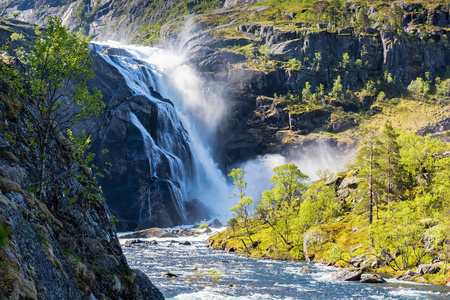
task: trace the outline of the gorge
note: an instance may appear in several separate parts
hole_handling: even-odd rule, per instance
[[[443,2],[399,1],[388,3],[353,1],[256,1],[38,0],[2,0],[0,8],[5,18],[0,21],[0,42],[12,49],[30,46],[36,39],[35,24],[44,25],[48,16],[58,15],[69,30],[80,30],[91,37],[92,70],[96,76],[85,82],[91,91],[101,90],[104,113],[73,125],[70,134],[54,129],[49,162],[48,198],[41,199],[35,183],[38,174],[32,167],[44,158],[34,152],[28,123],[36,114],[33,100],[12,98],[8,84],[1,84],[0,191],[0,256],[10,262],[0,265],[0,273],[12,294],[35,299],[57,299],[56,293],[72,298],[155,299],[163,297],[146,277],[157,278],[167,271],[182,273],[178,279],[154,279],[155,284],[168,298],[272,298],[284,293],[287,298],[363,296],[357,286],[329,282],[332,269],[320,264],[312,267],[316,275],[298,276],[303,263],[254,260],[258,258],[317,261],[379,272],[389,272],[400,278],[443,285],[450,280],[448,267],[450,238],[448,228],[448,147],[450,124],[449,103],[450,89],[449,6]],[[194,247],[182,249],[183,238],[158,239],[158,246],[124,247],[126,260],[115,232],[188,226],[216,218],[230,226],[210,239],[211,248],[246,254],[253,259],[203,249],[205,236],[193,239]],[[304,187],[293,193],[295,200],[283,216],[284,205],[274,179],[270,180],[273,168],[293,162],[309,177]],[[387,295],[397,300],[418,297],[447,298],[447,288],[404,284],[390,278],[386,286],[362,288],[375,298]],[[371,136],[375,150],[386,154],[389,133],[396,138],[399,165],[393,178],[381,155],[376,154],[376,183],[369,183],[361,152]],[[96,155],[92,165],[78,166],[70,142],[72,135],[80,136],[84,131],[92,142],[88,152]],[[97,167],[102,174],[98,179],[106,203],[80,195],[85,185],[78,182],[80,176],[97,177]],[[227,175],[234,168],[245,169],[246,191],[238,196]],[[383,232],[401,235],[403,229],[415,229],[415,241],[393,247],[394,239]],[[23,71],[21,61],[2,52],[1,63]],[[246,219],[239,212],[240,199],[250,196],[253,202]],[[310,216],[303,210],[304,204],[313,203]],[[242,284],[230,279],[234,269]],[[275,273],[273,277],[264,275],[266,267]],[[345,164],[359,156],[359,163]],[[34,260],[31,249],[39,249]],[[255,286],[261,289],[261,293],[252,293]],[[35,272],[34,261],[41,263]]]

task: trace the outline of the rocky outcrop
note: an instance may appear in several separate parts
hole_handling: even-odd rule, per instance
[[[0,150],[0,233],[0,298],[7,299],[163,299],[162,295],[151,283],[146,276],[129,268],[118,239],[111,215],[105,203],[93,195],[99,191],[93,190],[85,181],[76,179],[83,171],[83,166],[79,166],[65,139],[60,133],[49,140],[49,151],[47,169],[47,188],[44,196],[40,196],[36,191],[38,174],[37,169],[40,159],[35,147],[31,142],[27,124],[28,120],[33,120],[35,113],[32,102],[17,98],[11,99],[5,89],[6,85],[0,82]]]

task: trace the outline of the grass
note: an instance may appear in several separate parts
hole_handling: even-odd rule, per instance
[[[8,245],[9,237],[9,231],[7,226],[3,224],[0,224],[0,248],[6,247]]]

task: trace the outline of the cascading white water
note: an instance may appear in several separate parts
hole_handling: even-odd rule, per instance
[[[224,110],[223,105],[218,99],[205,94],[200,78],[187,66],[182,64],[183,58],[173,53],[154,48],[131,46],[125,46],[115,43],[93,44],[92,48],[110,64],[116,68],[124,78],[128,87],[137,95],[145,96],[148,100],[157,105],[158,111],[156,136],[152,136],[142,124],[144,120],[140,120],[134,113],[130,112],[130,121],[141,133],[152,177],[168,179],[177,200],[177,209],[185,217],[183,202],[194,199],[198,199],[209,206],[216,209],[217,215],[225,208],[227,216],[230,204],[223,200],[227,198],[228,193],[226,180],[212,158],[209,140],[214,133],[217,125],[222,119]],[[169,175],[159,173],[157,165],[163,161],[168,164]],[[125,50],[119,55],[106,54],[103,50],[110,47]],[[164,98],[168,99],[174,103],[175,108],[168,102],[157,99],[152,94],[152,90],[157,92]],[[174,136],[182,137],[183,141],[188,141],[190,149],[184,149]],[[188,157],[192,157],[192,162],[182,161]],[[150,202],[147,206],[151,209]]]

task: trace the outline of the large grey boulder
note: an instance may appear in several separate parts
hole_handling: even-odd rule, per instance
[[[346,270],[342,271],[339,271],[332,274],[332,279],[336,281],[360,281],[361,279],[362,272],[360,271],[353,271]]]
[[[416,273],[423,275],[426,274],[434,274],[438,273],[441,269],[441,265],[435,264],[421,264],[417,269]]]

